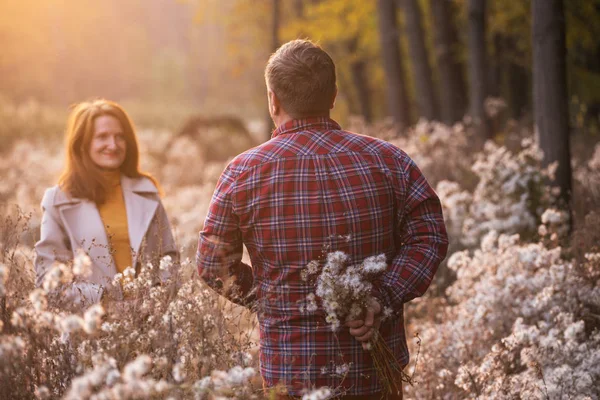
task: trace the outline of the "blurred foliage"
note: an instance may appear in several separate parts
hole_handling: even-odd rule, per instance
[[[11,149],[13,143],[18,140],[42,139],[51,141],[56,140],[61,140],[64,133],[69,107],[51,106],[39,102],[35,100],[30,100],[17,104],[5,98],[0,95],[0,155]],[[132,119],[135,126],[139,128],[159,130],[171,133],[181,129],[187,119],[198,114],[198,109],[192,105],[184,106],[176,104],[154,103],[147,101],[134,101],[130,100],[122,103]]]
[[[30,99],[66,109],[67,105],[92,97],[107,97],[121,102],[148,103],[150,109],[176,114],[184,114],[171,109],[187,108],[200,114],[235,114],[245,118],[263,118],[266,106],[263,70],[272,48],[273,0],[107,0],[100,2],[89,0],[69,1],[3,0],[0,6],[0,93],[10,104],[27,104]],[[375,1],[349,0],[281,0],[280,30],[279,37],[282,42],[295,38],[309,38],[319,42],[332,56],[337,63],[339,94],[333,116],[343,122],[359,109],[355,82],[351,70],[352,63],[359,61],[366,64],[371,106],[375,120],[385,116],[385,77],[383,72]],[[526,88],[531,84],[531,28],[530,1],[488,0],[488,41],[491,67],[496,69],[496,85]],[[600,0],[565,0],[570,93],[572,101],[588,107],[600,102]],[[405,81],[413,102],[415,98],[410,56],[406,40],[402,2],[398,1],[398,18],[406,77]],[[457,13],[455,22],[461,35],[455,53],[466,61],[467,0],[453,0]],[[432,40],[431,0],[419,0],[429,55],[437,82],[436,60]],[[505,77],[513,71],[513,66],[520,70],[518,79],[524,79],[520,87]],[[508,92],[502,87],[495,90],[502,96]]]
[[[12,102],[4,97],[0,96],[0,155],[9,150],[16,139],[29,139],[42,137],[48,139],[56,139],[63,135],[65,123],[67,115],[67,110],[62,110],[58,107],[52,107],[41,104],[35,100],[31,100],[16,105]]]
[[[336,63],[339,91],[336,107],[340,110],[334,110],[338,119],[345,120],[352,111],[356,113],[358,101],[349,66],[355,61],[366,61],[368,70],[369,82],[375,118],[383,117],[384,106],[383,99],[384,75],[380,60],[379,42],[376,17],[375,2],[367,2],[359,0],[332,0],[319,2],[305,2],[303,15],[294,15],[288,12],[288,19],[284,25],[281,36],[283,42],[293,39],[307,37],[320,43],[330,54]]]

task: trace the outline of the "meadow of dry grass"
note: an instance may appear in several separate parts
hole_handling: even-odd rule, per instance
[[[541,170],[540,155],[534,143],[517,130],[504,134],[505,145],[488,143],[480,152],[473,149],[468,127],[421,122],[401,139],[388,125],[366,126],[357,121],[352,129],[393,141],[415,159],[442,199],[452,243],[450,253],[428,295],[407,305],[405,312],[409,338],[413,357],[407,371],[416,384],[405,388],[406,398],[482,398],[599,399],[600,393],[600,217],[597,211],[600,169],[600,146],[591,157],[575,160],[575,230],[569,237],[565,214],[554,208],[557,194],[544,183],[551,170]],[[171,132],[145,129],[139,131],[143,168],[157,177],[165,191],[164,202],[182,253],[182,265],[176,279],[161,287],[147,286],[145,276],[153,271],[148,267],[128,288],[132,300],[79,310],[58,308],[55,296],[48,290],[33,287],[33,245],[38,236],[40,217],[39,203],[46,187],[53,185],[63,163],[61,139],[44,139],[43,132],[12,140],[0,162],[0,399],[53,398],[92,399],[174,398],[262,398],[261,381],[258,375],[256,316],[218,297],[197,279],[193,258],[198,237],[217,178],[226,163],[205,161],[195,140],[183,136],[170,146]],[[64,270],[57,284],[68,284],[70,272]],[[324,398],[326,391],[307,393],[306,398]],[[168,259],[163,261],[161,268],[174,268]]]

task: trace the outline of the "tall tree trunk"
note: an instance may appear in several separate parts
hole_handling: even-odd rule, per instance
[[[294,6],[295,14],[297,18],[302,18],[304,15],[304,1],[302,0],[295,0]]]
[[[353,95],[353,83],[351,77],[351,72],[343,69],[336,70],[336,78],[339,90],[338,91],[337,101],[346,101],[348,111],[350,115],[361,115],[361,110],[358,101],[357,96]]]
[[[569,127],[569,115],[567,101],[565,28],[564,4],[562,0],[532,0],[533,83],[534,111],[537,134],[541,148],[544,152],[544,166],[558,161],[558,167],[555,177],[555,183],[560,187],[562,198],[567,206],[570,200],[572,175],[570,160]]]
[[[522,88],[531,87],[531,72],[530,68],[525,68],[514,60],[520,53],[517,47],[517,37],[502,35],[498,38],[499,42],[496,47],[496,51],[498,55],[496,62],[500,67],[499,93],[493,95],[498,95],[505,100],[507,107],[507,116],[518,120],[523,116],[526,111],[531,109],[531,92],[524,92]]]
[[[502,75],[506,72],[507,66],[506,58],[504,55],[507,50],[507,42],[502,34],[495,34],[492,39],[493,55],[487,55],[490,61],[487,70],[487,96],[500,97],[502,92]]]
[[[440,96],[440,110],[442,121],[448,124],[451,124],[462,119],[466,111],[467,103],[467,95],[466,84],[464,74],[465,67],[456,55],[456,51],[460,45],[457,32],[454,23],[452,3],[444,0],[430,0],[430,5],[433,21],[434,41],[437,64],[437,68],[439,72]]]
[[[513,62],[510,62],[508,67],[507,78],[507,103],[510,108],[510,115],[517,120],[522,118],[527,113],[531,110],[531,92],[523,93],[523,87],[531,87],[531,71]]]
[[[271,48],[273,52],[279,47],[280,43],[279,32],[280,28],[281,10],[281,0],[272,0],[272,20],[271,43]]]
[[[272,0],[272,20],[271,43],[271,51],[275,52],[280,45],[279,32],[281,13],[281,0]],[[270,115],[269,111],[267,109],[267,114],[265,120],[267,128],[265,134],[265,138],[267,141],[270,139],[273,129],[273,122]]]
[[[429,61],[422,24],[422,15],[420,7],[417,0],[403,0],[403,6],[405,14],[405,30],[407,35],[411,57],[416,90],[416,98],[419,116],[424,117],[429,120],[438,120],[439,116],[432,77],[432,70]]]
[[[490,131],[487,125],[487,119],[485,114],[484,103],[487,96],[487,74],[486,25],[486,0],[468,0],[468,7],[469,27],[468,34],[469,72],[470,114],[478,131],[480,138],[484,140],[490,137]]]
[[[362,60],[356,60],[351,65],[351,70],[353,82],[356,89],[356,92],[362,116],[364,117],[365,121],[369,123],[373,120],[372,115],[370,89],[368,85],[367,64]]]
[[[408,127],[410,123],[410,113],[408,97],[405,82],[405,72],[403,67],[397,20],[397,13],[395,0],[378,0],[377,7],[379,21],[378,25],[383,63],[387,83],[386,89],[388,112],[393,118],[399,129],[402,131]]]

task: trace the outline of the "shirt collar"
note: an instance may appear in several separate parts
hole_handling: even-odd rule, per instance
[[[329,117],[310,117],[308,118],[291,120],[279,126],[272,134],[271,138],[274,138],[280,135],[294,133],[307,130],[329,131],[330,130],[341,130],[340,125]]]

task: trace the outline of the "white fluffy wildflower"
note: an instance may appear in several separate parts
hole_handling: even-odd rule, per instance
[[[253,356],[249,353],[244,351],[239,351],[231,354],[231,359],[235,362],[237,362],[242,366],[246,367],[251,365],[253,360]]]
[[[20,307],[21,308],[16,309],[11,316],[11,325],[15,327],[24,327],[25,325],[25,317],[26,311],[24,308]]]
[[[60,263],[55,263],[49,271],[45,274],[42,286],[45,291],[49,292],[57,288],[59,285],[64,284],[71,283],[73,279],[73,275],[70,268],[64,264]]]
[[[176,363],[173,368],[172,370],[172,374],[173,378],[176,382],[180,383],[184,381],[186,377],[185,366],[183,363]]]
[[[354,320],[359,319],[363,312],[363,306],[357,303],[353,303],[350,307],[350,309],[348,313],[347,320]]]
[[[563,260],[560,247],[547,247],[543,243],[520,243],[517,235],[498,235],[496,241],[492,235],[476,251],[455,253],[450,259],[449,267],[457,272],[457,279],[446,291],[451,305],[445,306],[442,315],[413,323],[419,327],[420,336],[427,345],[421,351],[425,366],[422,372],[433,380],[438,379],[437,372],[443,367],[451,372],[443,382],[452,397],[467,397],[476,389],[482,398],[511,397],[546,397],[540,389],[544,387],[540,377],[543,372],[549,398],[595,396],[591,383],[600,378],[600,369],[590,366],[600,361],[600,335],[586,335],[584,321],[578,320],[582,308],[600,306],[600,290],[581,279],[579,269],[572,261]],[[447,352],[455,354],[457,358],[453,363],[438,356]],[[427,398],[431,387],[419,389],[416,398]],[[519,364],[523,367],[507,375],[507,368]]]
[[[56,321],[57,317],[54,313],[47,311],[41,311],[37,316],[37,323],[42,327],[52,328],[52,327],[56,326]]]
[[[380,255],[368,257],[363,262],[363,266],[365,273],[372,274],[376,274],[384,272],[387,268],[387,262],[385,254],[380,254]]]
[[[36,289],[29,293],[29,300],[30,300],[33,307],[37,312],[41,312],[47,308],[47,304],[46,293],[43,289]]]
[[[458,370],[454,383],[457,386],[467,392],[470,392],[471,386],[473,384],[472,375],[470,371],[468,366],[461,366]]]
[[[111,369],[106,376],[106,378],[105,382],[108,387],[112,387],[113,386],[120,380],[121,376],[121,375],[120,371],[116,369]]]
[[[173,262],[172,257],[168,255],[166,256],[165,256],[160,260],[159,269],[162,270],[167,270],[172,266]]]
[[[308,302],[306,306],[306,312],[311,313],[313,313],[317,311],[318,310],[318,306],[316,302]]]
[[[72,333],[84,329],[85,322],[80,316],[76,315],[68,315],[60,321],[60,325],[59,329],[65,333]]]
[[[312,313],[316,312],[318,309],[318,307],[315,294],[311,293],[307,296],[306,300],[306,304],[300,306],[300,310],[301,312]]]
[[[248,367],[245,368],[240,366],[235,366],[230,369],[227,375],[227,383],[231,386],[238,386],[243,385],[256,375],[254,368]]]
[[[72,380],[70,388],[64,398],[67,400],[72,400],[86,398],[102,398],[101,394],[93,394],[98,388],[102,388],[106,381],[107,376],[114,368],[112,364],[115,363],[110,361],[98,364],[91,370],[82,375],[77,377]]]
[[[4,364],[5,360],[9,360],[12,358],[18,358],[22,356],[26,346],[24,341],[21,337],[17,336],[3,336],[0,342],[0,359]]]
[[[45,386],[37,386],[35,390],[35,395],[36,399],[40,400],[44,400],[52,398],[51,397],[51,393],[49,389]]]
[[[94,333],[100,329],[102,322],[102,318],[105,314],[105,311],[101,304],[95,304],[88,309],[84,314],[84,330],[89,334]]]
[[[1,297],[5,296],[6,292],[5,286],[8,276],[8,267],[1,263],[0,264],[0,297]]]
[[[216,389],[214,390],[220,391],[224,389],[228,389],[230,388],[228,384],[228,373],[224,371],[218,370],[213,370],[210,377],[212,382],[212,386]]]
[[[330,326],[331,331],[335,332],[336,331],[338,330],[340,326],[340,322],[336,315],[334,314],[328,314],[326,317],[326,321]]]
[[[347,364],[337,365],[335,368],[335,374],[339,376],[345,376],[348,372],[350,368],[350,364],[346,363]]]
[[[163,393],[170,389],[173,386],[164,380],[159,380],[154,386],[154,390],[158,393]]]
[[[387,269],[387,262],[385,254],[369,257],[356,265],[347,265],[350,259],[345,253],[339,251],[327,254],[327,262],[316,280],[316,295],[320,298],[325,314],[325,319],[332,331],[337,331],[341,325],[341,320],[354,319],[361,315],[365,306],[370,298],[373,285],[371,281]],[[314,294],[309,294],[306,304],[301,306],[301,311],[315,312],[318,304],[314,301]]]
[[[306,269],[308,273],[308,274],[312,275],[317,273],[318,272],[320,267],[320,263],[314,259],[307,264]]]
[[[333,392],[330,388],[326,387],[323,387],[318,389],[314,390],[309,393],[303,395],[302,400],[326,400],[332,397],[333,397]]]
[[[327,258],[326,268],[328,268],[332,273],[336,273],[340,269],[349,261],[349,257],[346,253],[339,251],[334,251],[336,252],[328,253]]]
[[[123,275],[122,273],[118,273],[114,275],[113,280],[113,285],[120,285],[123,279]]]
[[[542,169],[540,150],[531,142],[526,142],[519,153],[513,154],[505,147],[498,146],[491,142],[487,142],[484,151],[477,155],[477,161],[473,163],[472,170],[480,179],[472,195],[461,192],[457,184],[445,184],[440,186],[440,196],[451,233],[467,246],[476,246],[484,235],[493,230],[502,233],[533,233],[537,227],[536,222],[546,207],[554,201],[555,195],[544,184],[546,178],[551,172],[549,168]]]
[[[135,270],[133,267],[129,266],[123,272],[123,276],[125,280],[131,280],[135,278]]]
[[[383,313],[382,311],[383,317],[384,319],[388,319],[392,317],[394,314],[393,309],[387,306],[383,308]]]
[[[152,360],[150,356],[144,354],[139,356],[133,361],[127,364],[124,369],[122,377],[125,382],[130,382],[141,378],[147,373],[148,373],[152,365]]]
[[[541,215],[541,220],[543,224],[552,225],[560,224],[563,220],[565,216],[564,213],[556,209],[548,209]]]
[[[195,398],[200,399],[202,398],[203,394],[207,392],[211,387],[212,389],[212,380],[210,376],[207,376],[195,382],[192,388],[193,391],[195,395]]]
[[[73,274],[77,276],[86,277],[90,276],[92,272],[92,262],[90,258],[83,250],[79,249],[73,262]]]

